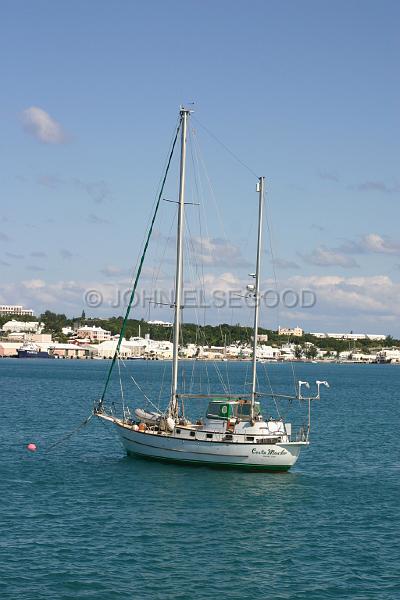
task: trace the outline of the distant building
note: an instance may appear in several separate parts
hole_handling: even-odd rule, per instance
[[[266,334],[258,334],[257,338],[259,343],[263,343],[268,341],[268,335]]]
[[[0,358],[7,357],[17,357],[17,351],[20,347],[22,343],[2,342],[0,344]]]
[[[278,329],[278,335],[292,336],[297,337],[302,337],[304,333],[303,329],[299,327],[291,328],[283,328],[279,326]]]
[[[43,324],[36,321],[29,322],[19,321],[12,319],[4,324],[2,328],[4,332],[13,333],[20,333],[27,332],[36,333],[43,328]]]
[[[152,325],[161,326],[167,328],[169,328],[173,326],[173,324],[169,322],[165,322],[160,320],[150,320],[152,321],[147,321],[147,324]]]
[[[355,341],[360,340],[383,341],[385,340],[387,336],[382,334],[376,334],[354,333],[333,333],[315,332],[311,332],[310,335],[320,339],[326,339],[349,340],[353,340]]]
[[[22,305],[0,305],[0,316],[9,315],[16,315],[33,316],[34,314],[33,310],[29,309],[24,309]]]
[[[78,328],[76,332],[78,338],[82,338],[87,339],[91,341],[103,342],[104,341],[110,340],[111,336],[111,332],[103,329],[102,327],[91,327],[86,325]]]
[[[281,349],[270,346],[264,345],[257,348],[257,352],[256,355],[258,359],[265,360],[276,360],[280,358],[281,354],[280,350]]]
[[[65,359],[77,359],[92,358],[96,353],[94,349],[89,347],[85,348],[82,348],[76,345],[67,343],[63,344],[59,343],[56,343],[51,346],[50,351],[56,358]]]
[[[383,348],[382,351],[378,352],[376,356],[377,362],[390,363],[399,363],[400,361],[400,349],[398,348]]]

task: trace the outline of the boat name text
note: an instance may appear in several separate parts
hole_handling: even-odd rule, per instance
[[[284,449],[277,450],[275,449],[267,449],[269,450],[253,448],[252,450],[252,454],[256,454],[264,456],[278,456],[287,454],[287,451]]]

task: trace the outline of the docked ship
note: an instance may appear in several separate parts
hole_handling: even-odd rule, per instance
[[[29,342],[24,344],[17,350],[17,354],[18,358],[48,358],[53,359],[54,355],[48,352],[43,350],[37,345],[31,342]]]

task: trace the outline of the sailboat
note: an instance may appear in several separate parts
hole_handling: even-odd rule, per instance
[[[115,415],[112,410],[106,408],[104,399],[113,366],[117,359],[127,317],[123,324],[120,337],[108,375],[103,395],[94,407],[94,415],[113,424],[117,431],[127,454],[162,461],[258,471],[288,471],[296,462],[302,449],[309,445],[311,401],[320,399],[320,385],[329,385],[324,381],[317,381],[317,395],[306,397],[302,396],[302,386],[309,387],[309,383],[299,381],[296,395],[279,395],[283,398],[303,400],[308,403],[308,424],[296,432],[292,431],[292,425],[281,417],[264,419],[261,413],[261,396],[274,394],[262,394],[257,388],[257,351],[260,301],[260,274],[261,266],[265,178],[259,177],[257,186],[258,198],[258,229],[256,269],[252,276],[255,283],[247,287],[254,296],[254,321],[252,345],[252,366],[251,391],[247,394],[188,394],[181,391],[178,384],[179,362],[179,347],[182,313],[183,251],[187,129],[191,111],[181,107],[176,139],[179,131],[181,141],[179,197],[177,228],[175,285],[174,296],[173,353],[170,397],[167,409],[164,413],[137,408],[134,419],[125,414],[121,417]],[[188,399],[208,399],[208,406],[204,418],[193,423],[184,416],[183,405]],[[132,299],[139,278],[143,255],[132,293]],[[151,235],[152,225],[149,232],[148,241]]]

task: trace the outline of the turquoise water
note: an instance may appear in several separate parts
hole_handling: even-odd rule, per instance
[[[312,444],[288,474],[248,473],[161,464],[125,457],[115,435],[99,421],[92,420],[82,432],[47,453],[43,450],[79,423],[88,413],[102,386],[106,362],[5,360],[0,361],[1,403],[0,437],[1,451],[0,494],[0,598],[7,600],[116,599],[203,599],[207,598],[297,600],[364,599],[389,600],[400,599],[400,517],[399,389],[400,367],[380,365],[302,365],[295,367],[299,379],[328,379],[332,387],[314,407]],[[165,364],[134,362],[127,367],[149,393],[157,389]],[[269,375],[274,386],[292,378],[290,365],[268,365]],[[225,364],[232,387],[238,386],[248,368],[243,364]],[[34,454],[26,452],[25,445],[33,440],[40,449]]]

